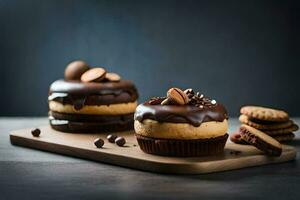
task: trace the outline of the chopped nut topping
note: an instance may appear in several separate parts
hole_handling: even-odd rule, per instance
[[[216,104],[216,101],[214,100],[211,101],[212,104]]]
[[[183,91],[178,88],[171,88],[168,92],[166,97],[157,97],[153,98],[148,102],[152,105],[160,104],[163,105],[183,105],[187,104],[188,105],[192,105],[198,107],[202,109],[205,107],[209,107],[213,106],[217,104],[216,100],[206,97],[202,94],[199,92],[196,93],[190,88]]]
[[[161,104],[161,102],[166,98],[162,97],[154,97],[150,99],[149,104],[152,105],[157,105]]]

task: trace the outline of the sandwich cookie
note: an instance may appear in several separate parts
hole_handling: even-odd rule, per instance
[[[137,102],[138,94],[133,82],[126,80],[122,80],[120,76],[114,73],[109,73],[103,68],[87,68],[88,65],[81,61],[76,61],[69,64],[65,71],[65,80],[58,80],[52,83],[49,90],[48,103],[49,101],[49,119],[51,127],[59,131],[77,133],[89,133],[113,131],[121,131],[133,129],[133,117]]]

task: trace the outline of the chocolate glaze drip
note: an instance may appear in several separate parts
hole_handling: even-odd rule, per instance
[[[63,104],[69,104],[74,105],[75,109],[79,110],[85,105],[108,105],[112,104],[121,103],[133,102],[137,100],[138,96],[137,90],[131,81],[122,80],[118,82],[105,82],[97,83],[93,82],[89,83],[84,83],[77,81],[72,81],[58,80],[51,84],[49,92],[48,101],[56,101]]]
[[[134,118],[141,122],[146,119],[150,119],[162,122],[185,123],[189,123],[196,127],[200,126],[202,122],[216,121],[221,122],[225,120],[223,119],[228,119],[227,112],[223,105],[219,104],[212,105],[201,108],[193,105],[186,105],[182,106],[176,105],[150,105],[147,101],[146,103],[139,105],[136,110]]]

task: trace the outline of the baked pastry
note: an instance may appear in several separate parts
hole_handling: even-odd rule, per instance
[[[49,118],[51,127],[59,131],[77,133],[89,133],[113,131],[123,131],[133,129],[133,117],[137,102],[138,94],[133,82],[126,80],[121,80],[120,76],[114,73],[106,73],[106,70],[102,68],[89,68],[83,61],[76,61],[69,64],[65,71],[65,80],[58,80],[52,83],[49,90],[48,103],[49,101]]]
[[[167,97],[153,98],[137,107],[134,118],[135,119],[134,126],[138,143],[142,151],[152,154],[171,156],[202,156],[219,154],[223,152],[228,136],[227,132],[228,126],[227,120],[228,118],[225,108],[214,100],[212,100],[199,93],[195,94],[192,89],[188,89],[183,92],[183,91],[177,88],[172,88],[167,92]]]
[[[243,140],[252,145],[256,147],[268,155],[273,156],[280,156],[282,152],[282,146],[278,141],[259,130],[254,128],[247,125],[241,125],[239,132]]]
[[[243,106],[240,110],[241,116],[240,114],[239,120],[241,123],[249,126],[259,130],[265,133],[280,142],[287,142],[293,140],[295,136],[293,132],[297,131],[299,128],[289,117],[288,113],[282,110],[281,110],[259,106]],[[236,140],[231,140],[234,141]]]

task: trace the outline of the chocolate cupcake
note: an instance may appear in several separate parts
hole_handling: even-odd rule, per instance
[[[49,90],[48,103],[49,101],[49,118],[51,127],[56,130],[65,132],[80,133],[91,133],[113,131],[123,131],[133,129],[133,117],[137,102],[138,94],[133,82],[126,80],[121,80],[120,76],[114,73],[107,73],[105,69],[101,68],[89,68],[83,61],[74,61],[68,65],[65,71],[65,80],[58,80],[52,83]]]
[[[172,88],[167,92],[167,97],[153,98],[137,107],[134,118],[135,119],[134,126],[138,143],[142,151],[152,154],[168,156],[204,156],[222,153],[228,137],[227,131],[228,127],[227,119],[228,119],[227,113],[224,106],[214,100],[212,100],[199,93],[195,94],[192,89],[188,89],[183,92],[183,91],[177,88]]]

